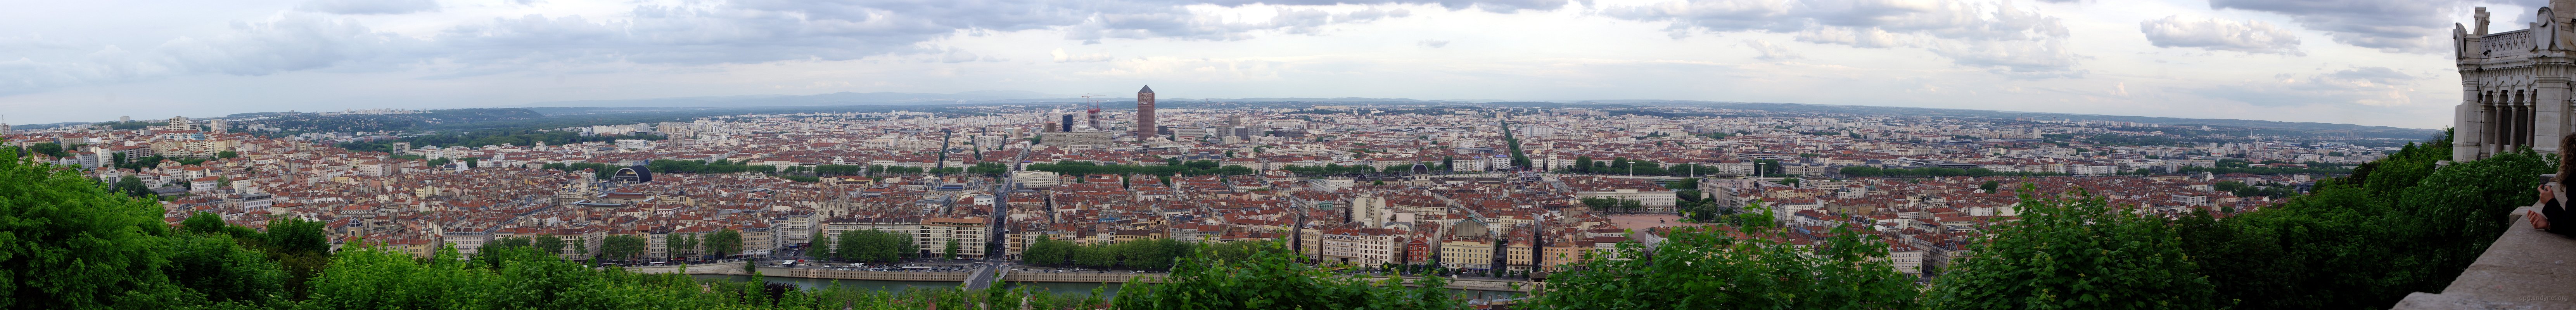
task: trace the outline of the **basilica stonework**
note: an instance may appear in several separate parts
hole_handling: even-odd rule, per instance
[[[2455,25],[2453,41],[2464,88],[2464,101],[2456,109],[2453,157],[2455,161],[2474,160],[2527,147],[2544,152],[2557,152],[2560,137],[2575,129],[2570,122],[2571,103],[2570,66],[2576,66],[2576,35],[2571,35],[2569,28],[2576,27],[2576,11],[2555,11],[2551,8],[2576,8],[2576,0],[2552,0],[2551,6],[2538,9],[2534,14],[2540,22],[2528,24],[2528,29],[2489,33],[2491,17],[2484,7],[2476,8],[2474,25]]]

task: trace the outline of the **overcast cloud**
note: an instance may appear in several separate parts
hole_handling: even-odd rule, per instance
[[[103,2],[35,2],[0,14],[0,105],[16,124],[102,120],[142,111],[191,116],[286,110],[503,106],[542,101],[726,95],[1007,90],[1063,94],[1116,94],[1140,84],[1165,86],[1168,98],[1357,97],[1513,100],[1660,99],[1886,105],[2186,117],[2244,117],[2432,128],[2444,125],[2448,108],[2443,47],[2451,22],[2465,22],[2471,6],[2491,6],[2498,31],[2519,30],[2538,0],[1246,0],[827,0],[637,1],[289,0],[212,3]]]
[[[2300,42],[2297,36],[2290,31],[2259,21],[2241,22],[2229,20],[2205,19],[2184,19],[2177,15],[2155,20],[2141,21],[2141,29],[2151,43],[2159,47],[2196,48],[2253,53],[2301,54],[2297,49]]]

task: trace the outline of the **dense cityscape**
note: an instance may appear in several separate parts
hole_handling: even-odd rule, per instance
[[[856,244],[854,231],[889,232],[905,241],[875,249],[931,267],[1014,262],[1019,267],[1065,267],[1063,254],[1031,261],[1030,250],[1048,242],[1101,245],[1163,239],[1192,243],[1280,240],[1311,263],[1381,269],[1434,267],[1469,278],[1518,283],[1594,259],[1615,259],[1620,242],[1653,247],[1670,233],[1736,214],[1762,214],[1795,232],[1775,236],[1790,244],[1818,244],[1845,233],[1882,244],[1887,268],[1927,284],[2001,223],[2015,222],[2024,186],[2042,192],[2086,192],[2152,215],[2229,214],[2259,210],[2397,149],[2356,145],[2399,140],[2327,136],[2226,135],[2209,127],[2063,119],[1993,119],[1802,113],[1679,107],[1617,109],[1438,106],[1309,105],[1305,107],[1158,109],[1147,87],[1132,110],[1046,104],[969,106],[942,112],[799,113],[722,115],[661,122],[539,129],[530,134],[435,145],[430,131],[318,132],[292,127],[312,119],[276,116],[155,120],[122,127],[79,125],[7,133],[37,161],[83,169],[83,175],[132,193],[162,196],[164,220],[174,225],[203,213],[231,224],[258,228],[283,217],[325,223],[334,248],[383,246],[426,259],[447,248],[468,253],[499,242],[538,240],[556,257],[640,266],[751,260],[772,267],[867,261],[833,246]],[[373,109],[302,116],[351,118],[428,112]],[[1085,261],[1075,267],[1146,270],[1162,268]]]
[[[2576,309],[2576,225],[2566,184],[2576,176],[2576,0],[2474,1],[2370,0],[1724,0],[946,1],[256,0],[223,2],[29,2],[0,14],[0,179],[0,309],[340,310],[347,309],[1141,310],[1289,309],[1564,310],[1711,309],[1990,310],[1997,309]]]

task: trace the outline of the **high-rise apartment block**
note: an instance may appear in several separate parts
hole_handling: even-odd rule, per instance
[[[1156,103],[1155,94],[1149,86],[1144,86],[1137,95],[1137,115],[1134,135],[1141,139],[1148,139],[1156,136],[1157,130],[1155,115]]]
[[[172,130],[196,130],[193,127],[193,123],[187,118],[182,116],[175,116],[167,120],[167,129]]]
[[[226,120],[222,119],[213,119],[208,122],[207,127],[208,132],[216,134],[228,133],[228,124]]]
[[[1101,110],[1095,106],[1094,108],[1087,110],[1087,125],[1095,130],[1106,130],[1106,127],[1102,123]]]

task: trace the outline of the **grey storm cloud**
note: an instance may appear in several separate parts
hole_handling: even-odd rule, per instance
[[[2141,30],[2153,45],[2160,47],[2195,48],[2253,53],[2263,53],[2303,55],[2298,49],[2301,40],[2292,32],[2260,21],[2241,22],[2215,19],[2184,19],[2177,15],[2155,20],[2141,21]]]
[[[207,73],[252,76],[378,62],[401,55],[404,50],[418,47],[419,41],[375,31],[351,21],[313,14],[285,14],[270,21],[233,23],[228,31],[218,35],[172,39],[149,49],[131,50],[115,46],[108,46],[82,53],[74,46],[50,45],[43,49],[17,51],[33,56],[0,62],[0,94],[13,94],[87,83],[115,82],[171,75]]]
[[[2212,9],[2232,9],[2278,13],[2289,16],[2302,27],[2327,33],[2334,42],[2391,52],[2422,53],[2438,52],[2446,43],[2436,42],[2438,37],[2447,38],[2450,25],[2465,20],[2450,20],[2450,16],[2477,4],[2512,4],[2534,9],[2547,3],[2541,0],[2209,0]],[[2507,29],[2520,29],[2515,26],[2507,26],[2506,22],[2518,20],[2528,21],[2531,17],[2515,17],[2535,12],[2494,12],[2498,26]]]
[[[846,60],[889,55],[924,55],[937,62],[990,61],[994,58],[925,43],[948,36],[977,31],[1061,30],[1067,39],[1095,43],[1105,39],[1243,40],[1260,33],[1321,34],[1332,25],[1408,17],[1413,13],[1402,9],[1323,10],[1315,5],[1436,5],[1445,9],[1502,12],[1562,9],[1569,0],[1283,0],[1279,1],[1071,0],[745,0],[637,6],[624,15],[603,17],[524,15],[458,24],[419,38],[378,31],[328,14],[399,14],[439,10],[431,0],[312,0],[267,21],[241,22],[217,35],[171,39],[152,49],[132,50],[111,46],[14,50],[0,59],[0,94],[25,93],[72,85],[116,82],[186,74],[258,75],[317,69],[385,70],[409,65],[438,64],[468,75],[507,72],[552,63],[623,63],[693,65],[801,60]],[[1248,6],[1256,4],[1278,5],[1278,14],[1268,20],[1232,20],[1190,12],[1188,5]],[[59,45],[60,40],[25,37],[0,37],[0,47]]]
[[[2012,76],[2073,76],[2082,72],[2074,69],[2079,58],[2064,47],[2069,31],[2059,18],[2012,6],[2010,1],[1935,0],[1925,1],[1843,0],[1778,1],[1774,0],[1690,0],[1652,5],[1604,8],[1604,14],[1615,18],[1672,23],[1668,30],[1677,38],[1700,32],[1748,32],[1796,33],[1799,41],[1873,48],[1921,47],[1964,66],[1987,68]]]
[[[433,12],[439,10],[438,4],[432,0],[311,0],[300,5],[296,8],[303,11],[340,14],[403,14],[421,12]]]

